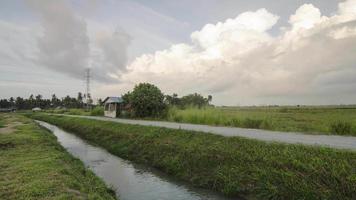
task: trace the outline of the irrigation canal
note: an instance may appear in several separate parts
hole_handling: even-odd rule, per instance
[[[113,187],[119,200],[232,200],[228,198],[211,191],[196,188],[189,185],[173,179],[158,171],[149,167],[135,164],[111,154],[104,149],[90,144],[82,139],[55,126],[48,123],[36,120],[40,125],[52,131],[57,138],[60,144],[71,154],[75,157],[78,158],[98,176],[102,178],[107,185]]]

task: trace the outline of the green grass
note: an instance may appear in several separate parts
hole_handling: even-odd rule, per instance
[[[76,108],[68,109],[52,109],[44,110],[42,111],[48,113],[61,114],[77,115],[81,115],[90,116],[88,115],[95,116],[103,116],[104,114],[104,108],[100,106],[96,106],[98,107],[95,107],[89,111],[88,111],[84,109],[74,109]]]
[[[124,124],[60,116],[53,116],[37,114],[31,117],[42,120],[56,125],[72,132],[85,139],[106,149],[116,155],[139,163],[143,163],[159,169],[173,176],[191,183],[197,186],[218,191],[226,195],[263,199],[356,199],[356,153],[332,149],[298,145],[291,145],[276,143],[269,143],[237,137],[226,137],[204,133],[163,128]]]
[[[0,114],[0,128],[6,127],[5,126],[4,118],[5,120],[5,118],[3,114]]]
[[[91,115],[91,112],[84,109],[76,108],[73,108],[69,109],[51,109],[43,110],[40,112],[52,113],[57,114],[61,114],[78,115]]]
[[[90,115],[93,116],[103,116],[104,114],[104,108],[102,106],[98,106],[94,108],[90,111]]]
[[[80,160],[74,158],[62,148],[56,140],[55,136],[48,131],[36,125],[33,121],[22,116],[14,115],[0,115],[7,123],[20,122],[25,123],[19,126],[11,133],[0,133],[0,199],[25,199],[23,200],[33,199],[115,199],[115,195],[112,190],[107,188],[103,182],[90,171],[84,167]]]
[[[219,107],[215,108],[210,107],[202,109],[194,108],[183,109],[171,108],[168,113],[166,120],[170,121],[201,124],[238,127],[263,129],[281,131],[290,131],[303,132],[311,134],[326,134],[349,135],[356,136],[356,108],[342,107],[274,107]]]
[[[297,132],[312,134],[348,135],[356,136],[356,107],[345,107],[341,106],[327,107],[318,106],[310,107],[260,107],[208,107],[200,109],[192,107],[191,108],[181,109],[174,107],[169,108],[167,115],[161,118],[145,118],[148,120],[160,120],[178,122],[224,126],[261,129],[278,131]],[[103,107],[97,107],[89,112],[82,109],[56,110],[46,110],[45,112],[60,114],[82,115],[103,116]]]

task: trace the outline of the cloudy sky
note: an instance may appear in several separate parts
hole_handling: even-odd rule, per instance
[[[176,1],[154,0],[22,0],[5,0],[0,2],[0,98],[7,98],[11,96],[27,97],[31,94],[41,94],[46,97],[56,92],[57,96],[71,95],[75,96],[78,91],[84,91],[85,86],[84,81],[85,69],[90,67],[92,72],[92,94],[95,98],[120,95],[131,89],[136,83],[147,82],[155,84],[166,94],[176,93],[183,95],[196,92],[213,96],[213,103],[219,105],[309,104],[348,104],[356,102],[356,0],[339,1],[335,0],[249,0],[184,0]]]

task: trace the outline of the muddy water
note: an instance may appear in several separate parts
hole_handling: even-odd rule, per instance
[[[181,182],[176,181],[153,169],[142,165],[137,165],[113,155],[101,148],[90,144],[80,138],[53,125],[40,121],[36,121],[42,126],[52,131],[62,146],[75,157],[78,158],[98,176],[102,178],[106,184],[114,188],[118,197],[122,200],[214,200],[226,200],[230,199],[210,191],[195,188]]]

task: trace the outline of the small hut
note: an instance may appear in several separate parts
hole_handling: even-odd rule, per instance
[[[120,115],[122,109],[122,105],[123,101],[122,98],[118,97],[108,97],[103,101],[104,105],[104,116],[114,118]]]
[[[42,110],[41,108],[37,107],[36,107],[31,110],[34,112],[38,112]]]

